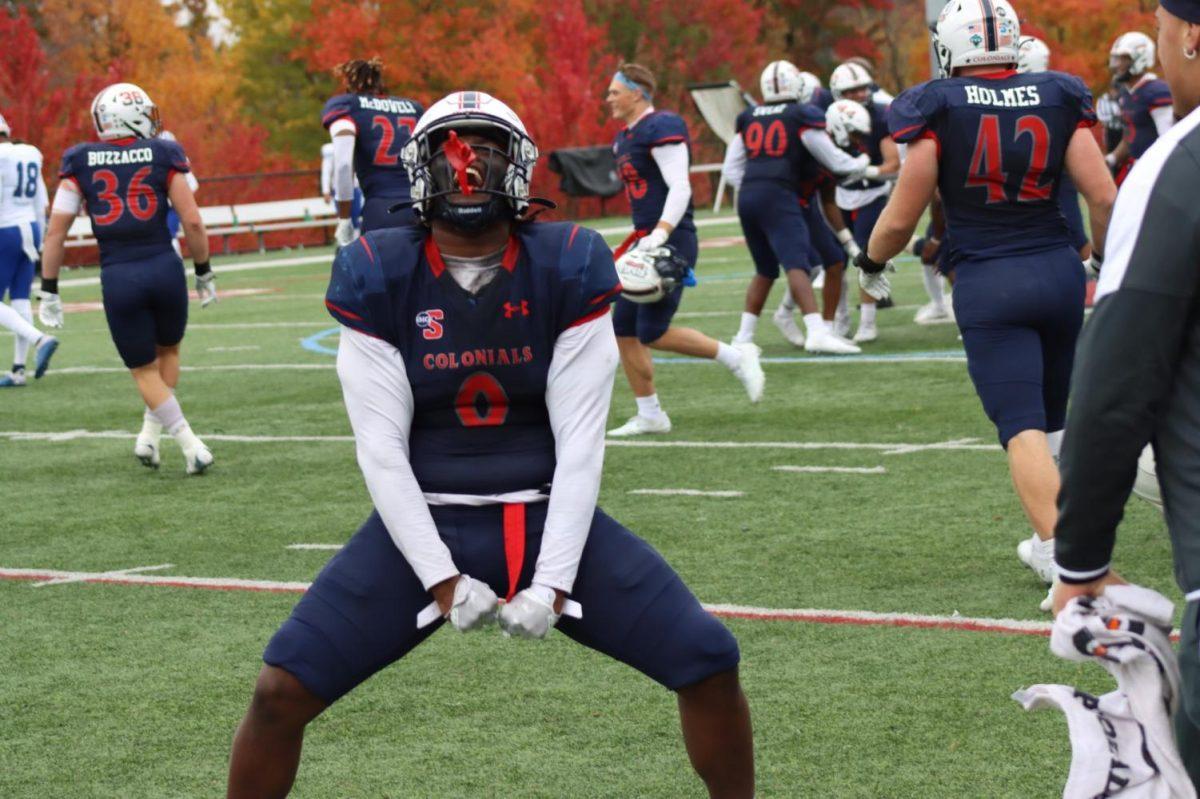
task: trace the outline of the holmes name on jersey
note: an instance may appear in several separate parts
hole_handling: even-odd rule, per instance
[[[449,370],[489,366],[510,366],[533,362],[534,356],[532,346],[505,348],[484,348],[445,353],[430,353],[425,355],[422,362],[425,370]]]
[[[128,150],[106,150],[100,151],[88,150],[87,155],[87,166],[91,167],[96,166],[119,165],[141,163],[151,163],[153,159],[153,152],[150,147]]]
[[[986,105],[995,107],[1008,108],[1036,107],[1042,103],[1036,86],[1023,86],[1011,88],[1005,88],[998,91],[987,87],[972,85],[965,86],[967,102],[972,105]]]
[[[358,96],[360,108],[402,115],[418,115],[418,111],[415,105],[407,100],[400,100],[389,98],[382,98]]]

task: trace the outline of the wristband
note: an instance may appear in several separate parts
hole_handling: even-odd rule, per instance
[[[1106,155],[1104,160],[1109,167],[1112,168],[1116,166],[1116,162],[1115,153],[1110,153]]]
[[[47,293],[54,294],[58,294],[58,278],[47,278],[43,277],[41,281],[41,290]]]
[[[869,257],[865,251],[860,251],[854,261],[854,265],[865,273],[872,275],[882,273],[887,267],[887,263],[880,263],[873,260]]]
[[[211,265],[210,261],[205,261],[203,262],[194,262],[194,269],[196,276],[200,277],[208,274],[211,270]]]
[[[846,228],[842,228],[836,232],[837,239],[844,247],[853,241],[853,234]]]

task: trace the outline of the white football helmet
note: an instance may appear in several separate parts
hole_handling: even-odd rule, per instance
[[[803,103],[810,103],[816,91],[822,87],[822,81],[814,74],[807,71],[800,72],[801,84],[801,88],[798,95],[798,102]]]
[[[1032,36],[1022,36],[1019,41],[1017,69],[1018,73],[1035,73],[1048,71],[1049,66],[1050,50],[1042,40]]]
[[[800,71],[791,63],[785,60],[771,62],[764,70],[760,79],[760,87],[764,103],[793,102],[798,101],[802,90],[802,79]]]
[[[410,177],[412,205],[423,221],[441,218],[468,229],[478,229],[500,217],[507,208],[513,216],[521,216],[529,207],[533,170],[539,154],[521,119],[509,106],[488,94],[477,91],[460,91],[451,94],[433,104],[419,120],[409,140],[401,150],[401,159]],[[503,164],[489,158],[478,159],[483,169],[477,169],[471,191],[462,191],[466,175],[453,164],[452,143],[460,132],[489,132],[498,139],[496,148],[489,148]],[[491,195],[487,203],[476,205],[460,205],[447,202],[448,195],[475,192]],[[533,198],[533,202],[553,206],[547,201]]]
[[[161,127],[159,111],[146,92],[132,83],[117,83],[104,88],[95,98],[92,104],[92,115],[96,131],[101,140],[112,140],[131,136],[144,139],[153,138]]]
[[[11,136],[11,129],[5,118],[0,114],[0,135]]]
[[[1020,32],[1019,17],[1008,0],[950,0],[943,9],[936,24],[932,38],[939,65],[944,76],[951,76],[956,68],[995,65],[1014,65],[1018,62],[1017,48]]]
[[[864,106],[852,100],[838,100],[831,105],[826,113],[826,125],[828,134],[840,148],[846,149],[851,146],[853,134],[870,135],[872,127],[870,115]]]
[[[835,99],[842,100],[847,92],[863,88],[870,88],[874,81],[870,73],[860,65],[852,62],[845,62],[837,67],[830,76],[830,89]]]
[[[1110,68],[1115,70],[1119,66],[1115,61],[1122,56],[1128,56],[1131,60],[1131,64],[1127,73],[1119,77],[1126,80],[1132,77],[1141,76],[1152,69],[1156,61],[1156,49],[1154,41],[1144,33],[1138,32],[1127,32],[1116,39],[1110,51]]]

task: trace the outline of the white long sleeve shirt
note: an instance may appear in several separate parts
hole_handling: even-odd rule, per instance
[[[546,498],[533,489],[501,496],[422,494],[409,462],[409,435],[414,414],[414,400],[401,355],[391,344],[343,327],[336,365],[356,442],[358,461],[373,501],[391,537],[426,589],[459,573],[448,549],[439,537],[429,509],[430,504],[486,504],[541,501]],[[596,505],[603,466],[604,432],[618,357],[610,314],[563,332],[556,341],[547,379],[546,401],[556,445],[557,463],[551,488],[541,548],[533,579],[536,584],[571,592]]]
[[[858,175],[869,165],[869,156],[865,155],[854,157],[839,148],[824,130],[806,129],[801,133],[801,140],[806,148],[821,165],[838,177],[848,177]],[[741,135],[733,138],[728,146],[722,168],[727,182],[739,190],[744,179],[747,159],[747,153]]]

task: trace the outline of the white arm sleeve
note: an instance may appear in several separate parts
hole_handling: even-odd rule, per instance
[[[811,128],[803,131],[801,137],[803,144],[816,159],[828,170],[839,176],[849,175],[860,172],[869,165],[869,156],[864,154],[857,157],[852,157],[838,147],[824,130]]]
[[[651,154],[661,173],[668,187],[668,191],[660,221],[670,224],[673,228],[679,224],[687,210],[692,194],[689,177],[689,158],[687,144],[682,142],[657,146],[652,149]]]
[[[728,146],[722,169],[727,183],[736,189],[740,189],[745,172],[747,159],[744,142],[740,134],[733,137]]]
[[[52,213],[61,213],[76,216],[82,208],[83,197],[73,180],[64,179],[60,182],[55,195],[52,209]]]
[[[34,204],[36,218],[40,225],[41,236],[43,241],[47,230],[47,209],[49,202],[48,191],[44,179],[40,170],[39,171],[36,194]]]
[[[352,135],[336,135],[332,136],[334,149],[333,160],[333,179],[334,199],[340,201],[349,201],[353,199],[354,193],[354,183],[353,160],[356,137]]]
[[[557,463],[553,478],[541,549],[532,582],[570,593],[594,516],[601,481],[605,443],[604,437],[615,372],[619,360],[611,313],[565,331],[556,341],[547,379],[546,401],[555,441]]]
[[[337,359],[337,369],[349,418],[355,435],[357,459],[373,502],[397,548],[412,567],[425,589],[459,574],[450,552],[440,537],[408,459],[410,430],[414,408],[412,392],[399,351],[387,343],[342,326]]]
[[[1173,125],[1175,121],[1174,109],[1172,105],[1160,106],[1149,111],[1155,123],[1158,136],[1164,135]]]
[[[326,147],[322,147],[322,156],[320,172],[320,191],[323,196],[331,195],[332,189],[332,175],[333,169],[332,144],[329,144],[327,152]]]

